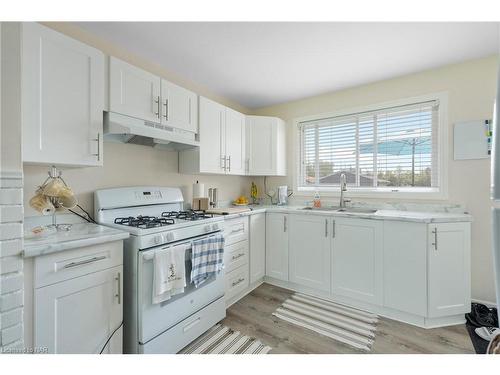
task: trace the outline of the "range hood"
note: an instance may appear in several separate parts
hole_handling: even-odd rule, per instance
[[[122,143],[129,143],[174,150],[182,150],[200,146],[199,143],[195,138],[195,134],[191,132],[140,119],[125,115],[113,112],[104,112],[104,140],[109,142]]]

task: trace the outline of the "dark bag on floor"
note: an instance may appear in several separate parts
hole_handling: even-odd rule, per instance
[[[499,327],[498,317],[498,313],[496,308],[488,308],[486,305],[478,303],[471,303],[471,312],[465,315],[468,322],[472,325],[476,327]]]

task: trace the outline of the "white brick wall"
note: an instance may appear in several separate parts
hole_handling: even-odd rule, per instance
[[[23,264],[22,254],[23,242],[22,238],[23,232],[22,179],[20,174],[1,174],[0,179],[0,352],[10,352],[23,347]]]

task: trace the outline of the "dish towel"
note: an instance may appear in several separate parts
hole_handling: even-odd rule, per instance
[[[185,253],[189,245],[184,244],[178,246],[162,249],[155,252],[154,259],[153,294],[152,299],[154,305],[165,301],[169,299],[174,295],[183,293],[186,286],[185,263]]]
[[[196,241],[193,241],[192,250],[192,262],[191,281],[194,283],[195,287],[199,287],[203,283],[210,277],[219,273],[223,269],[224,243],[224,236],[221,234]]]

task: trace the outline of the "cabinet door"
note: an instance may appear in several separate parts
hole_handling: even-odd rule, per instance
[[[98,50],[36,23],[24,23],[22,30],[22,76],[23,162],[47,164],[58,164],[80,166],[91,166],[102,165],[102,143],[104,96],[104,55]]]
[[[428,230],[429,286],[429,317],[437,317],[458,314],[463,314],[470,311],[470,223],[441,223],[429,225]]]
[[[265,276],[266,244],[266,213],[258,213],[250,216],[250,282],[253,283],[258,281]]]
[[[427,316],[427,224],[401,221],[384,221],[383,278],[384,306],[397,310],[421,316]]]
[[[227,168],[227,174],[240,175],[245,175],[246,171],[245,154],[245,116],[242,114],[229,108],[226,108],[226,122],[225,126],[226,134],[226,146]]]
[[[330,291],[331,261],[330,249],[332,228],[330,223],[330,219],[322,216],[304,215],[290,215],[289,254],[289,281],[312,288],[328,292]]]
[[[198,132],[198,122],[197,118],[198,110],[198,100],[196,94],[184,88],[162,79],[161,82],[161,93],[162,107],[161,111],[162,115],[161,122],[166,125],[177,128],[196,133]]]
[[[276,118],[259,116],[247,116],[247,124],[246,128],[247,140],[246,144],[247,148],[248,170],[249,175],[276,175],[276,156],[277,128]]]
[[[225,147],[225,107],[204,97],[200,97],[200,111],[199,115],[200,137],[199,157],[200,173],[225,173],[226,160],[224,160],[226,152]]]
[[[158,123],[160,122],[161,113],[160,92],[160,85],[161,79],[157,76],[111,56],[110,58],[109,79],[110,111]]]
[[[44,287],[35,290],[35,347],[47,347],[49,353],[79,353],[86,354],[99,353],[106,341],[114,330],[119,327],[122,320],[122,266],[113,268]],[[108,352],[121,352],[120,332],[117,332],[107,347]]]
[[[332,251],[332,294],[343,296],[378,305],[382,304],[382,283],[383,277],[382,273],[383,241],[383,222],[378,220],[341,218],[334,218],[332,228],[334,237]]]
[[[268,213],[266,217],[266,275],[279,280],[288,281],[288,218],[288,214]]]

